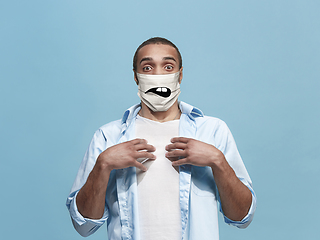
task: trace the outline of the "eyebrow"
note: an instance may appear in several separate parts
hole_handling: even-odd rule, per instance
[[[172,60],[176,62],[177,62],[175,58],[173,57],[164,57],[163,60]]]
[[[144,57],[146,58],[142,58],[140,62],[140,64],[144,61],[150,61],[154,60],[150,57]],[[176,62],[177,62],[175,58],[173,57],[167,56],[169,57],[164,57],[163,60],[172,60]]]
[[[146,58],[142,58],[140,62],[140,64],[144,61],[152,61],[152,58],[150,57],[144,57]]]

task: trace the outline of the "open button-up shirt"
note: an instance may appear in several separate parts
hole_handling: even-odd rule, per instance
[[[85,218],[78,212],[76,201],[77,193],[85,183],[88,176],[94,166],[98,155],[109,147],[135,138],[135,119],[141,107],[138,103],[125,111],[122,119],[106,124],[96,131],[81,164],[66,204],[71,216],[75,229],[83,236],[88,236],[95,232],[103,223],[107,222],[108,240],[132,239],[136,240],[140,239],[138,208],[136,168],[133,167],[111,171],[106,194],[104,217],[97,220]],[[182,240],[203,240],[208,239],[219,240],[218,225],[218,209],[222,212],[218,190],[210,167],[200,167],[188,165],[179,166],[180,178],[180,202],[182,234]],[[213,145],[221,151],[239,179],[249,188],[252,194],[252,202],[248,214],[240,221],[232,221],[223,215],[226,223],[241,228],[247,227],[252,220],[256,206],[256,198],[252,186],[251,180],[241,158],[231,133],[226,124],[219,119],[206,116],[198,109],[180,101],[179,106],[182,113],[180,118],[179,135],[183,137],[193,138]]]

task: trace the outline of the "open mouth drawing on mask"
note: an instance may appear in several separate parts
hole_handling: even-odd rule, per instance
[[[167,98],[168,97],[171,95],[171,90],[169,88],[165,87],[155,87],[157,88],[152,88],[145,92],[146,94],[150,92],[151,92],[160,96],[163,97]]]

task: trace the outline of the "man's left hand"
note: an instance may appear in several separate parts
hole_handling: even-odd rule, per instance
[[[189,164],[197,166],[208,166],[213,167],[225,161],[225,158],[222,152],[212,145],[190,138],[180,137],[176,137],[171,139],[171,144],[167,145],[165,149],[168,151],[165,156],[174,163],[171,164],[174,166],[178,166],[186,164]]]
[[[230,219],[236,221],[241,221],[247,214],[250,208],[252,199],[250,190],[238,179],[235,173],[226,160],[223,153],[214,146],[191,138],[179,137],[171,138],[171,144],[167,145],[166,148],[167,152],[165,156],[174,163],[171,165],[176,166],[187,164],[203,167],[206,166],[210,166],[215,177],[215,181],[220,194],[221,204],[224,214]]]

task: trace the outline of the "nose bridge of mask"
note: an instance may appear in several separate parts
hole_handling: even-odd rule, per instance
[[[139,82],[139,89],[144,92],[146,92],[151,89],[154,88],[160,88],[159,91],[164,90],[161,88],[167,88],[171,90],[169,91],[172,91],[178,87],[179,87],[179,78],[180,72],[175,72],[177,73],[160,75],[145,74],[141,74],[137,73],[137,77]]]

